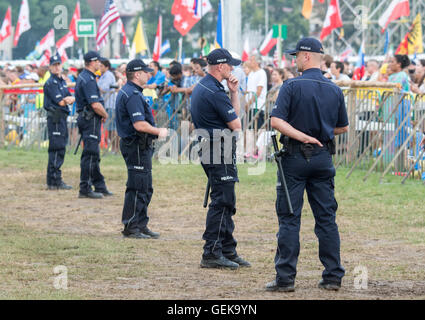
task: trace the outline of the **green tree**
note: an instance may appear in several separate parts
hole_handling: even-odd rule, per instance
[[[66,1],[60,0],[28,0],[30,12],[30,17],[31,29],[21,35],[19,42],[17,47],[13,49],[13,55],[14,59],[24,59],[29,53],[33,51],[37,42],[41,40],[54,25],[54,19],[58,16],[54,14],[54,7],[61,4],[67,8],[68,17],[68,21],[66,25],[68,27],[74,11],[77,0],[70,0]],[[0,19],[4,19],[3,18],[9,5],[12,9],[12,25],[15,27],[17,23],[21,1],[11,0],[2,0],[0,3]],[[92,18],[93,14],[86,0],[80,0],[81,14],[83,18]],[[59,40],[62,37],[70,30],[66,29],[55,29],[55,41]],[[83,42],[81,39],[74,47],[78,49],[83,47]]]

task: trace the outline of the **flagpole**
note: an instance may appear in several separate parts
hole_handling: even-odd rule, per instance
[[[144,26],[143,25],[143,19],[139,18],[141,19],[141,23],[144,37],[147,48],[148,53],[148,57],[151,58],[152,58],[150,50],[149,43],[147,39],[147,38]]]

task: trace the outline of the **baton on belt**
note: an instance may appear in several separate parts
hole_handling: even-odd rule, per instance
[[[284,188],[285,193],[288,205],[289,212],[291,215],[295,215],[294,214],[291,202],[289,195],[289,191],[288,191],[286,182],[282,165],[282,157],[286,150],[284,148],[280,150],[279,151],[276,137],[276,133],[271,136],[272,139],[274,150],[275,151],[273,155],[278,166],[278,168]]]
[[[210,190],[210,181],[208,178],[208,180],[205,193],[204,197],[204,201],[203,206],[205,208],[207,207],[208,201]]]

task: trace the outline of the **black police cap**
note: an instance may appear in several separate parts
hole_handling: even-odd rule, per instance
[[[60,55],[57,53],[51,57],[50,60],[50,65],[58,64],[62,63]]]
[[[142,59],[134,59],[127,64],[126,71],[129,72],[145,71],[146,72],[153,72],[154,70],[148,67],[150,66],[146,65]]]
[[[84,60],[85,62],[89,62],[96,61],[101,59],[101,57],[98,52],[92,51],[88,51],[84,56]]]
[[[212,51],[207,57],[207,61],[209,65],[216,65],[222,63],[226,63],[235,66],[237,66],[241,64],[241,60],[233,58],[229,51],[223,48],[219,48]]]
[[[285,53],[292,55],[297,55],[295,54],[301,51],[312,52],[319,53],[323,54],[324,52],[322,45],[320,41],[314,38],[309,37],[305,37],[298,41],[298,42],[295,49],[285,51]]]

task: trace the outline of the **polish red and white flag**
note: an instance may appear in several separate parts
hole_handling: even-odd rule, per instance
[[[57,51],[61,57],[62,63],[64,63],[67,59],[68,61],[68,57],[65,49],[73,46],[74,42],[73,34],[72,31],[69,31],[66,35],[57,41],[56,45]]]
[[[266,55],[267,55],[270,50],[277,44],[277,38],[273,38],[273,29],[270,29],[265,39],[261,45],[259,50],[261,55],[265,56]]]
[[[410,14],[409,1],[407,0],[393,0],[388,7],[384,12],[380,18],[379,17],[378,23],[382,28],[381,32],[383,33],[387,27],[389,23],[393,21],[398,19],[403,16],[409,16]]]

